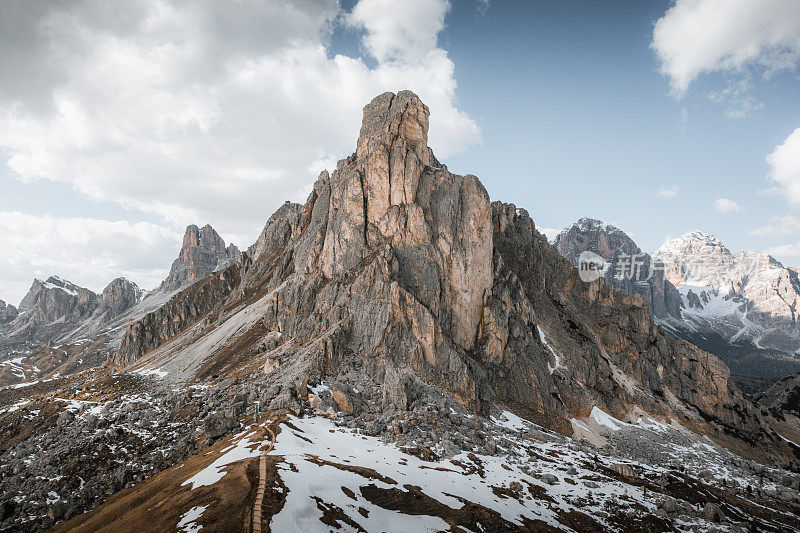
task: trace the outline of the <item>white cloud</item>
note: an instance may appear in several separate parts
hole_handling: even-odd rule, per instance
[[[481,140],[477,122],[456,107],[455,67],[447,52],[436,44],[450,4],[445,0],[415,0],[390,6],[382,0],[360,0],[350,13],[344,13],[336,0],[294,0],[290,2],[241,2],[150,0],[126,1],[93,0],[47,3],[14,0],[0,3],[0,146],[9,168],[23,181],[48,180],[67,183],[92,199],[113,202],[130,209],[133,220],[144,212],[163,220],[163,231],[179,234],[188,223],[209,224],[242,248],[252,243],[270,214],[287,199],[303,202],[319,172],[354,151],[364,105],[381,92],[412,89],[431,109],[430,144],[441,159]],[[167,270],[177,249],[167,245],[170,254],[138,248],[139,254],[117,254],[98,266],[96,257],[109,242],[102,232],[90,232],[78,247],[67,239],[52,240],[26,261],[24,251],[2,259],[14,275],[3,275],[0,297],[15,298],[29,286],[32,275],[58,274],[96,289],[126,271],[144,285],[161,278],[152,272]],[[330,38],[336,30],[359,32],[366,58],[334,54]],[[26,251],[24,226],[16,224],[4,236]],[[163,247],[164,240],[137,240]],[[95,229],[105,222],[82,223]]]
[[[720,213],[726,213],[737,212],[741,211],[741,207],[735,202],[731,200],[724,198],[720,198],[715,200],[713,204],[714,208]]]
[[[665,199],[673,197],[677,195],[679,191],[680,187],[676,185],[668,186],[661,186],[659,190],[656,194],[657,197]]]
[[[271,212],[287,199],[302,201],[321,168],[309,171],[310,164],[346,156],[354,150],[363,106],[382,91],[414,89],[431,109],[430,143],[442,159],[480,139],[477,123],[456,107],[454,66],[446,51],[436,45],[449,4],[445,0],[405,2],[388,10],[380,0],[360,0],[350,14],[342,13],[336,0],[252,3],[140,1],[136,2],[86,2],[40,4],[12,1],[0,9],[0,66],[0,146],[8,157],[8,166],[23,180],[46,179],[69,183],[87,196],[158,215],[177,230],[189,223],[210,223],[222,233],[256,236]],[[363,30],[363,48],[377,60],[370,65],[362,59],[332,54],[329,47],[330,34],[342,17]],[[37,88],[29,94],[18,80],[21,74]]]
[[[800,3],[796,0],[676,0],[675,4],[656,22],[651,46],[661,60],[661,72],[669,77],[673,93],[677,96],[682,96],[694,80],[703,73],[716,72],[738,75],[753,67],[761,68],[766,74],[795,67],[800,57]]]
[[[771,154],[767,155],[766,160],[770,167],[769,179],[777,184],[781,189],[788,203],[794,207],[800,207],[800,128],[793,131],[782,144],[778,145]]]
[[[379,61],[400,61],[408,63],[418,62],[437,47],[437,37],[444,27],[444,17],[450,6],[448,1],[409,0],[401,2],[393,0],[361,0],[346,18],[349,24],[357,28],[362,28],[367,31],[362,43],[370,55]]]
[[[772,223],[762,226],[752,230],[748,231],[748,234],[769,237],[782,237],[796,234],[800,234],[800,218],[790,214],[783,216],[776,216],[772,217]]]
[[[800,260],[800,243],[794,244],[786,244],[766,249],[766,253],[778,259],[786,265],[791,266],[798,266],[797,260]]]
[[[751,94],[753,87],[749,77],[737,80],[730,80],[725,88],[719,91],[713,91],[709,93],[709,98],[714,102],[725,106],[725,116],[729,118],[736,119],[744,118],[748,116],[753,112],[762,110],[764,106],[756,97]]]
[[[0,258],[0,298],[15,305],[19,303],[34,277],[45,278],[54,274],[98,292],[115,277],[123,276],[148,289],[156,286],[167,274],[172,260],[176,257],[180,246],[182,233],[150,223],[102,220],[87,218],[71,218],[29,215],[18,212],[0,212],[0,232],[3,236],[4,251]]]

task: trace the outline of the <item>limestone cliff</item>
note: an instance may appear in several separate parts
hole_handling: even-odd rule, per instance
[[[228,266],[237,260],[240,254],[238,248],[232,244],[226,247],[225,242],[213,228],[209,225],[199,228],[193,224],[186,228],[181,250],[178,257],[172,264],[169,276],[161,283],[161,290],[175,290],[204,278],[212,273]]]
[[[10,304],[6,304],[6,302],[0,299],[0,323],[5,323],[10,321],[17,317],[18,313],[16,307]]]

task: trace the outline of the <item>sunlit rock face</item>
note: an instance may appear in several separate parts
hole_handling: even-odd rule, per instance
[[[232,244],[226,247],[225,242],[209,224],[200,229],[194,225],[190,225],[186,229],[181,250],[178,257],[173,263],[169,274],[160,287],[165,290],[174,290],[204,278],[212,273],[228,266],[237,260],[240,255],[238,248]]]

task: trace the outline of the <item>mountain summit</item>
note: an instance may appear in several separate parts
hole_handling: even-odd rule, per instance
[[[228,266],[238,258],[240,253],[237,247],[231,243],[228,247],[216,231],[209,224],[200,229],[195,225],[191,225],[186,228],[181,249],[178,257],[172,264],[169,276],[160,284],[163,290],[175,290],[205,277],[213,272]]]

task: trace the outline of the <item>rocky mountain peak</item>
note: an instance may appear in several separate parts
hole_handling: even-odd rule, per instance
[[[652,264],[651,257],[642,251],[628,234],[615,226],[596,219],[584,217],[562,231],[556,238],[553,243],[560,254],[577,267],[581,253],[588,251],[598,254],[610,263],[605,275],[605,281],[615,289],[631,296],[638,294],[644,298],[653,316],[657,318],[680,317],[680,296],[674,286],[664,278],[664,274],[660,266]]]
[[[240,255],[238,248],[232,244],[226,247],[225,241],[221,238],[214,228],[207,224],[201,228],[195,225],[189,225],[186,229],[178,258],[173,262],[169,276],[162,283],[161,288],[167,290],[175,290],[203,278],[216,271],[228,266],[237,260]]]
[[[434,157],[427,144],[429,110],[413,92],[401,91],[395,95],[391,91],[378,96],[364,108],[362,124],[357,145],[356,160],[365,185],[367,200],[372,209],[367,211],[368,220],[375,225],[390,206],[415,202],[420,175],[425,167],[436,166]]]
[[[556,237],[554,244],[563,256],[575,265],[579,255],[585,251],[591,251],[598,254],[607,260],[614,261],[620,253],[629,256],[641,254],[641,250],[631,238],[623,231],[615,226],[593,218],[584,217],[565,229]]]
[[[699,230],[694,230],[676,238],[666,240],[654,255],[659,256],[697,254],[715,255],[728,258],[733,255],[717,237],[711,234],[705,233]]]
[[[4,323],[9,322],[13,320],[18,316],[18,312],[15,306],[8,304],[4,301],[0,299],[0,323]]]
[[[63,318],[68,321],[78,320],[87,316],[96,308],[98,295],[92,291],[74,284],[57,276],[50,276],[44,281],[35,278],[31,287],[21,302],[19,309],[27,313],[27,321],[32,325],[47,324]]]
[[[108,317],[117,316],[137,304],[142,298],[144,294],[144,290],[140,289],[135,283],[124,278],[120,277],[113,280],[102,292],[100,304],[101,309],[107,312]]]
[[[357,144],[357,157],[361,159],[378,151],[379,146],[391,149],[395,142],[400,142],[420,152],[427,152],[427,140],[429,124],[429,110],[413,92],[405,90],[397,93],[387,92],[376,97],[364,107],[361,127]]]
[[[207,224],[201,229],[194,225],[187,226],[183,240],[182,253],[183,253],[195,247],[201,247],[215,253],[225,253],[226,249],[225,243],[213,227]]]

